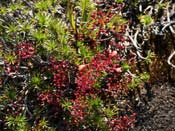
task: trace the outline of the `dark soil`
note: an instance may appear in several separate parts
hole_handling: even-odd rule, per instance
[[[150,87],[149,93],[150,94],[144,97],[136,106],[136,112],[138,113],[137,117],[137,121],[136,126],[132,129],[129,131],[175,131],[175,84],[166,83],[162,84],[158,83]]]

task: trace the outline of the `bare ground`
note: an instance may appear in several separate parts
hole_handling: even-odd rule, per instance
[[[147,93],[144,98],[141,99],[140,102],[138,102],[135,108],[136,108],[136,112],[138,113],[137,117],[137,121],[136,126],[132,129],[129,131],[175,131],[175,83],[171,84],[170,83],[166,83],[162,84],[158,83],[154,85],[147,88]]]

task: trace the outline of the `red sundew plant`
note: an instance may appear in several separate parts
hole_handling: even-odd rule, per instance
[[[83,99],[80,98],[75,100],[71,103],[74,105],[72,105],[70,113],[73,118],[73,123],[77,126],[80,124],[78,123],[83,123],[87,120],[85,118],[89,113],[87,109],[88,109],[88,103],[83,100]]]
[[[12,77],[19,73],[19,61],[15,61],[14,63],[8,63],[8,61],[5,65],[4,69],[5,75]]]
[[[19,43],[17,46],[17,56],[22,57],[20,58],[25,59],[33,57],[33,56],[35,53],[35,49],[32,43],[27,42],[25,43]]]
[[[53,72],[53,80],[54,86],[59,88],[62,87],[66,86],[66,84],[69,84],[69,78],[68,74],[69,76],[69,70],[70,72],[69,67],[69,63],[64,61],[60,61],[60,62],[52,60],[51,64],[51,68]]]
[[[120,118],[115,118],[115,117],[110,120],[109,124],[111,128],[112,131],[116,131],[127,130],[132,127],[133,127],[135,122],[136,116],[136,114],[134,113],[130,116],[124,116]]]
[[[120,76],[122,71],[119,63],[120,59],[120,58],[117,54],[113,53],[115,52],[109,53],[109,51],[105,51],[107,52],[97,54],[94,58],[92,58],[91,62],[82,69],[77,73],[77,77],[75,81],[77,84],[77,92],[76,94],[81,96],[82,95],[91,94],[94,92],[98,93],[97,92],[100,88],[101,80],[109,74],[112,73],[113,75],[116,74],[118,75],[118,78]],[[110,86],[110,82],[109,80],[108,86]]]
[[[59,61],[53,58],[51,58],[49,64],[48,68],[47,68],[50,73],[51,73],[52,77],[51,83],[49,83],[49,86],[52,86],[52,89],[44,90],[38,94],[38,100],[42,103],[43,107],[45,104],[58,106],[60,105],[60,101],[62,101],[64,97],[65,98],[74,97],[74,96],[71,92],[72,89],[74,85],[74,80],[73,76],[75,75],[76,68],[77,67],[72,65],[67,61]],[[69,96],[70,95],[72,96]]]
[[[73,79],[72,81],[72,77],[75,75],[77,68],[76,66],[67,61],[62,60],[60,61],[59,61],[55,59],[51,59],[50,64],[49,70],[53,73],[53,84],[54,86],[59,88],[67,86],[75,82],[74,81]]]
[[[95,47],[99,44],[105,44],[107,40],[108,41],[112,40],[111,38],[113,37],[117,39],[117,41],[124,41],[123,37],[121,37],[125,31],[125,27],[126,21],[123,19],[121,17],[117,12],[121,10],[117,5],[113,4],[114,5],[109,5],[111,7],[107,9],[98,7],[97,10],[97,11],[92,12],[90,15],[89,21],[86,22],[81,24],[80,26],[82,30],[80,30],[81,33],[85,33],[83,34],[79,34],[81,38],[81,40],[85,39],[90,38],[92,39],[92,43],[90,43],[86,44],[92,48],[97,48]],[[109,4],[106,2],[99,2],[103,5],[107,5]],[[118,45],[114,42],[113,41],[113,46],[116,45]],[[109,45],[108,43],[106,46]],[[99,3],[98,1],[97,3]]]
[[[59,100],[60,97],[58,92],[53,92],[55,91],[48,90],[47,92],[43,92],[39,94],[38,101],[39,99],[42,103],[42,106],[46,105],[44,104],[54,105],[58,106],[59,104],[59,102],[60,98]]]

